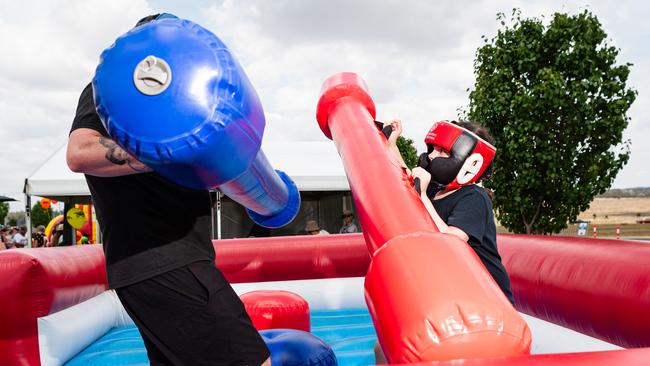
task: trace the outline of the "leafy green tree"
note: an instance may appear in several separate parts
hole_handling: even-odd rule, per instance
[[[495,138],[498,151],[494,163],[494,175],[485,184],[496,191],[494,203],[498,220],[508,229],[517,233],[557,233],[589,206],[594,196],[605,192],[629,157],[629,141],[622,141],[622,133],[630,121],[626,114],[636,97],[636,91],[626,86],[631,64],[616,64],[618,49],[607,44],[606,35],[597,18],[588,11],[575,15],[556,13],[547,26],[537,18],[521,19],[519,10],[514,9],[508,26],[504,14],[496,16],[502,26],[497,35],[478,49],[474,66],[476,81],[475,88],[471,91],[468,117],[487,126]]]
[[[413,140],[406,138],[402,136],[399,136],[396,142],[398,148],[403,159],[407,166],[411,169],[415,167],[418,162],[418,158],[417,151],[413,144],[414,144]]]
[[[4,224],[5,220],[6,217],[9,211],[9,204],[6,202],[1,202],[0,205],[0,224]]]
[[[32,207],[31,211],[31,215],[32,225],[35,227],[39,225],[47,225],[52,218],[52,208],[44,209],[40,206],[40,202],[36,202]]]
[[[23,219],[25,215],[26,214],[22,211],[18,212],[12,212],[8,213],[7,218],[7,225],[10,226],[17,226],[18,221]]]

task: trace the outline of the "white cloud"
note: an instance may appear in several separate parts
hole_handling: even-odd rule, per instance
[[[267,115],[266,138],[290,140],[324,138],[317,126],[314,115],[321,84],[329,75],[342,71],[355,71],[364,78],[376,103],[379,119],[400,118],[405,122],[405,134],[418,144],[432,121],[457,117],[457,108],[467,105],[467,89],[473,85],[473,62],[475,50],[482,44],[481,35],[494,36],[498,25],[494,15],[499,11],[509,14],[514,7],[521,7],[523,17],[546,15],[547,20],[554,11],[575,11],[585,7],[584,3],[565,7],[561,1],[537,3],[489,0],[473,2],[413,0],[356,1],[244,0],[173,2],[164,0],[68,1],[0,2],[0,107],[2,151],[0,157],[5,174],[0,177],[0,193],[20,197],[23,179],[66,140],[79,92],[92,77],[100,52],[144,15],[160,11],[168,11],[193,20],[211,30],[232,48],[260,95]],[[622,49],[618,60],[634,63],[629,83],[638,90],[639,95],[629,114],[633,119],[625,135],[632,140],[632,159],[615,182],[614,187],[650,186],[650,173],[646,167],[650,156],[650,128],[644,120],[650,111],[650,55],[646,45],[650,30],[645,2],[610,2],[592,1],[589,7],[600,19],[614,45]]]
[[[0,139],[2,143],[1,162],[4,175],[0,179],[0,193],[20,199],[24,179],[32,172],[51,154],[66,141],[80,91],[91,79],[101,51],[112,43],[116,36],[132,27],[138,19],[152,11],[145,1],[36,1],[14,2],[7,1],[0,3],[0,47],[3,55],[0,59]],[[13,204],[12,209],[22,208],[20,204]]]

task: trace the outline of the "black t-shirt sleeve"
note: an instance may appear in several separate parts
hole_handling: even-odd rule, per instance
[[[465,232],[469,237],[468,243],[471,245],[480,245],[486,229],[486,212],[487,208],[485,202],[479,193],[475,191],[470,191],[458,201],[448,217],[447,224],[458,228]]]
[[[83,91],[80,96],[76,112],[70,132],[71,133],[75,130],[81,128],[87,128],[95,130],[102,134],[104,136],[109,136],[101,121],[96,111],[93,94],[92,85],[89,83]]]

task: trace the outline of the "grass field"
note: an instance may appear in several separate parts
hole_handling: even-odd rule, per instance
[[[616,231],[617,225],[620,227],[620,235],[621,239],[631,238],[637,238],[650,239],[650,224],[600,224],[596,224],[597,230],[597,238],[616,238]],[[578,224],[573,224],[568,226],[568,228],[560,232],[558,235],[567,236],[578,236]],[[593,224],[589,223],[584,237],[593,237]],[[498,226],[497,231],[498,234],[510,233],[505,228]]]
[[[597,232],[597,237],[605,237],[616,238],[616,231],[617,225],[620,229],[620,236],[622,239],[629,238],[643,238],[650,237],[650,224],[596,224]],[[559,235],[570,236],[577,236],[578,226],[576,223],[575,225],[571,225],[566,229],[562,231]],[[585,237],[593,237],[593,224],[589,223]]]
[[[645,217],[650,217],[650,197],[626,197],[622,198],[596,198],[591,204],[589,208],[578,216],[578,219],[589,222],[585,237],[593,237],[593,226],[596,225],[598,237],[606,237],[615,238],[617,224],[620,228],[621,238],[650,238],[650,224],[640,224],[636,223],[638,219]],[[558,235],[577,236],[578,228],[578,224],[573,224],[563,231]],[[506,229],[498,226],[497,233],[507,233]]]
[[[650,216],[650,197],[635,197],[631,198],[628,197],[624,198],[596,198],[587,210],[579,215],[577,218],[597,224],[634,224],[640,218]]]

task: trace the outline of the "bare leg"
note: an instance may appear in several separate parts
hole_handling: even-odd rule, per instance
[[[375,360],[376,364],[387,364],[387,361],[384,354],[382,349],[377,340],[375,343],[374,349],[375,355]]]
[[[271,362],[270,357],[266,359],[261,366],[271,366]]]

